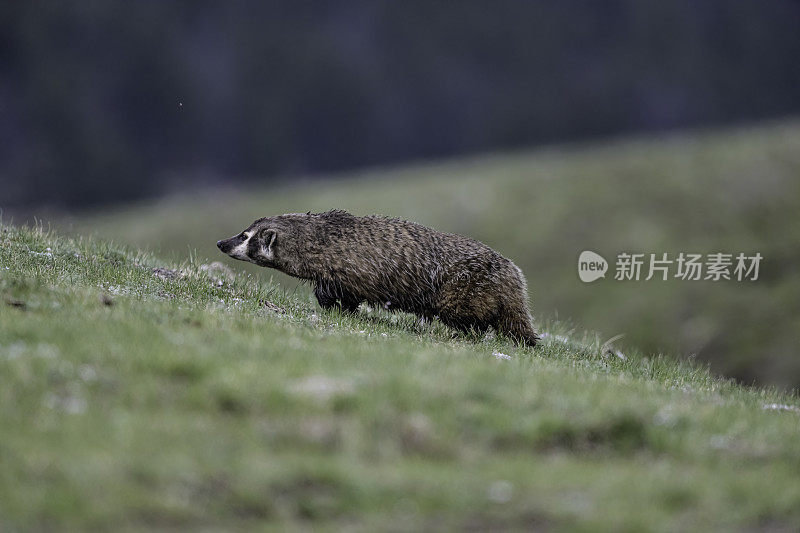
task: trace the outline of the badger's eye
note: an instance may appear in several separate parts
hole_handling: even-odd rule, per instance
[[[246,235],[243,231],[237,238],[240,240],[244,240],[246,239]]]

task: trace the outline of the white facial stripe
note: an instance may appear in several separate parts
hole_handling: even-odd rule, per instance
[[[240,244],[235,247],[229,254],[232,257],[239,259],[245,260],[249,260],[247,253],[248,243],[253,234],[251,233],[245,233],[246,239]]]

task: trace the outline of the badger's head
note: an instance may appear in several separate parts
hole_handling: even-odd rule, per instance
[[[264,218],[257,220],[241,233],[230,238],[218,241],[217,246],[222,252],[233,258],[254,263],[260,266],[278,268],[279,264],[277,255],[279,235],[281,231],[281,226],[275,218]]]
[[[324,267],[320,251],[326,247],[332,233],[341,232],[341,228],[351,224],[355,217],[346,212],[334,210],[323,213],[292,213],[258,219],[240,234],[217,242],[218,249],[233,258],[250,262],[258,265],[277,269],[289,275],[303,279],[315,279]]]

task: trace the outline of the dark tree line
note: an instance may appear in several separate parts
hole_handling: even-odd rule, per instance
[[[660,0],[558,1],[388,1],[368,0],[321,2],[82,0],[5,2],[0,5],[0,205],[50,204],[73,207],[151,195],[183,185],[226,180],[266,180],[271,176],[324,171],[630,132],[712,124],[800,112],[800,3],[792,0],[698,0],[691,2],[664,2]]]

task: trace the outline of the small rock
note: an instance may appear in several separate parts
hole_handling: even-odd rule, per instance
[[[512,484],[505,480],[498,480],[490,484],[487,493],[488,499],[494,503],[503,504],[509,502],[513,495],[514,488]]]
[[[315,376],[310,376],[294,381],[289,388],[293,393],[310,396],[322,401],[327,400],[334,396],[342,394],[351,394],[356,391],[354,385],[350,380],[333,378],[326,376],[319,375]]]
[[[335,446],[339,438],[339,431],[333,421],[321,418],[314,418],[310,419],[299,421],[299,429],[302,436],[309,441],[324,446]]]
[[[16,299],[12,298],[10,298],[6,300],[6,304],[12,307],[13,307],[17,308],[21,310],[25,310],[27,308],[27,304],[23,301]]]
[[[720,450],[724,449],[729,448],[730,444],[730,439],[724,435],[713,435],[710,439],[709,443],[712,448]]]
[[[163,279],[175,279],[183,276],[183,272],[175,270],[165,268],[157,267],[152,270],[154,275]]]
[[[47,407],[54,410],[60,410],[66,413],[75,415],[85,413],[87,406],[87,402],[84,398],[76,396],[60,396],[53,394],[49,394],[44,401]]]
[[[415,413],[404,419],[401,425],[400,435],[401,443],[406,450],[413,452],[423,452],[430,447],[433,437],[434,428],[430,419],[422,413]]]
[[[84,364],[79,367],[78,372],[81,378],[85,382],[92,382],[96,380],[97,376],[96,372],[93,367]]]
[[[767,410],[784,411],[800,413],[800,407],[784,404],[780,404],[775,403],[771,404],[767,404],[761,407],[763,410]]]
[[[235,278],[235,273],[230,267],[219,261],[215,261],[210,263],[200,265],[198,270],[204,272],[216,282],[227,281],[233,281]]]
[[[276,313],[283,314],[286,312],[285,309],[267,300],[259,300],[259,305],[267,309]]]

